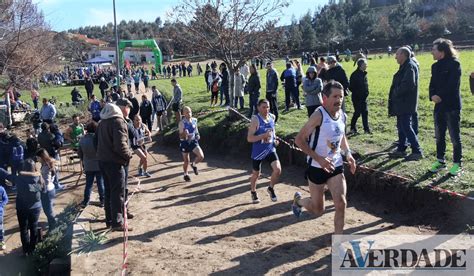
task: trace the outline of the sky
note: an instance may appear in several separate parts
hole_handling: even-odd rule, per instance
[[[78,28],[82,26],[90,26],[97,25],[101,26],[113,21],[113,0],[33,0],[43,12],[52,29],[56,31],[63,31]],[[153,21],[159,16],[163,23],[178,1],[178,0],[116,0],[117,24],[122,20],[137,20],[141,19],[148,22]],[[293,15],[298,19],[310,10],[311,15],[317,6],[326,4],[329,0],[290,0],[290,6],[284,11],[284,15],[281,17],[279,25],[285,25],[290,23]]]

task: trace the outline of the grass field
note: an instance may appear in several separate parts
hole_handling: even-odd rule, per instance
[[[369,60],[368,75],[370,93],[369,98],[369,121],[373,134],[369,135],[361,134],[350,138],[351,148],[362,155],[359,163],[384,171],[390,171],[412,179],[415,185],[437,185],[441,187],[468,194],[473,190],[474,184],[474,151],[473,147],[474,127],[474,102],[469,89],[468,75],[474,70],[474,51],[464,51],[459,54],[463,70],[461,85],[463,104],[461,127],[463,147],[463,160],[464,172],[460,177],[452,178],[445,175],[446,171],[436,174],[426,174],[427,170],[435,159],[435,147],[433,117],[433,104],[428,99],[428,89],[431,65],[433,61],[429,53],[416,56],[420,63],[420,94],[418,107],[420,131],[419,138],[426,158],[417,162],[404,162],[400,159],[390,159],[384,153],[390,149],[397,136],[394,117],[387,117],[387,104],[388,94],[393,75],[399,67],[393,57]],[[178,80],[184,92],[184,103],[192,107],[195,113],[209,109],[210,93],[207,94],[203,75],[189,78],[182,78]],[[278,135],[286,137],[294,136],[304,124],[306,119],[306,110],[291,109],[288,113],[281,113],[277,130]],[[53,95],[63,102],[70,101],[70,95],[71,87],[61,87],[57,88],[45,88],[41,89],[41,95],[49,97]],[[201,128],[213,126],[224,118],[221,113],[204,117],[200,123]],[[167,95],[171,95],[172,88],[169,80],[157,80],[150,82]],[[280,84],[278,99],[281,111],[284,109],[284,93]],[[355,70],[351,62],[342,62],[348,76]],[[352,104],[349,97],[346,105],[349,118],[353,115]],[[450,167],[452,151],[448,136],[447,159]],[[284,61],[276,61],[276,68],[280,74],[284,68]],[[265,71],[260,69],[261,84],[265,87],[266,80]],[[360,120],[358,129],[362,129]],[[249,97],[246,97],[246,105]],[[85,96],[85,91],[81,90]],[[307,66],[302,69],[306,70]]]

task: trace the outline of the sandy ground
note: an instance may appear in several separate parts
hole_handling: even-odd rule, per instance
[[[129,271],[131,275],[203,275],[208,274],[221,275],[304,274],[315,273],[330,274],[331,265],[330,248],[334,211],[331,201],[327,200],[327,210],[322,217],[315,219],[307,212],[298,220],[290,213],[291,198],[295,191],[307,190],[307,186],[295,187],[304,183],[301,167],[285,167],[282,183],[276,187],[278,202],[272,202],[265,191],[270,179],[265,177],[259,180],[258,188],[261,204],[251,204],[248,179],[250,162],[246,160],[208,156],[207,161],[199,166],[201,173],[197,176],[191,175],[192,182],[183,182],[180,155],[177,149],[157,148],[154,155],[160,163],[151,166],[152,178],[141,180],[141,190],[132,199],[130,208],[135,217],[129,222],[133,229],[129,237]],[[403,222],[411,225],[411,217],[398,214],[389,214],[386,208],[370,203],[357,194],[349,198],[345,231],[349,234],[430,234],[432,230],[415,226],[403,226]],[[73,275],[116,275],[120,268],[122,256],[122,233],[108,233],[109,242],[87,255],[73,257]],[[80,220],[86,228],[90,225],[96,230],[103,231],[104,223],[94,222],[94,217],[101,213],[97,206],[88,206]],[[268,177],[269,170],[266,166],[264,171]]]

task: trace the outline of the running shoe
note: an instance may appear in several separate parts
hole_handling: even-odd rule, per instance
[[[136,176],[139,177],[140,176],[144,176],[143,171],[144,170],[140,167],[139,169],[138,167],[138,172]]]
[[[459,163],[454,163],[452,167],[450,168],[449,173],[452,176],[456,176],[461,173],[462,169],[462,168]]]
[[[199,174],[198,171],[197,165],[196,167],[194,164],[193,162],[191,165],[191,169],[192,168],[195,175],[198,175]]]
[[[299,218],[301,215],[302,211],[302,207],[298,204],[298,199],[299,201],[302,197],[301,193],[300,192],[296,192],[294,195],[292,206],[292,211],[296,218]]]
[[[431,172],[435,173],[445,168],[446,168],[446,164],[443,162],[441,162],[438,160],[434,162],[429,170]]]
[[[0,244],[0,250],[6,250],[6,246],[5,242],[1,241]]]
[[[251,190],[251,196],[253,203],[259,203],[260,201],[256,192],[257,191],[253,192]]]
[[[275,202],[277,201],[277,197],[274,190],[270,185],[267,189],[268,194],[269,194],[272,201]]]
[[[190,179],[189,175],[184,175],[184,180],[188,182],[191,181],[191,177]]]
[[[144,176],[148,178],[152,176],[151,174],[146,171],[143,173],[143,177]]]

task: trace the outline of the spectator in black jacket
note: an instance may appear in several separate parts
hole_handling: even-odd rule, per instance
[[[142,101],[140,105],[140,116],[142,119],[142,123],[146,124],[149,130],[151,131],[152,127],[152,118],[153,110],[152,103],[148,100],[146,95],[142,95]]]
[[[429,92],[430,100],[435,103],[434,110],[434,119],[437,154],[437,160],[432,166],[430,170],[436,172],[446,167],[445,162],[446,143],[445,139],[446,131],[448,128],[453,148],[453,165],[448,172],[454,176],[461,173],[462,148],[460,133],[461,97],[460,90],[461,68],[459,61],[457,59],[457,53],[451,40],[441,38],[434,41],[432,51],[433,58],[437,61],[433,64],[431,69],[432,73],[429,88]]]
[[[411,52],[407,47],[402,47],[397,50],[395,57],[400,66],[398,71],[394,76],[389,95],[389,116],[397,116],[397,124],[399,140],[397,149],[389,155],[392,157],[397,158],[405,157],[407,161],[421,160],[424,157],[416,134],[412,125],[412,116],[417,111],[418,97],[418,68],[414,61],[410,58]],[[406,139],[411,144],[412,152],[410,155],[406,156]]]
[[[131,91],[128,95],[127,99],[131,102],[132,106],[131,110],[130,108],[129,119],[133,121],[134,118],[136,114],[138,114],[140,109],[140,105],[139,105],[138,101],[134,95],[133,91],[132,93]]]
[[[251,64],[249,69],[250,73],[246,89],[248,90],[249,96],[249,116],[247,117],[251,118],[257,111],[257,105],[260,95],[260,87],[261,89],[260,77],[258,73],[257,68],[255,64]]]
[[[327,82],[328,81],[333,80],[338,82],[342,84],[344,88],[344,96],[348,95],[349,82],[345,71],[339,63],[337,62],[336,57],[330,55],[327,59],[329,69],[327,71],[325,77]],[[345,101],[343,101],[342,108],[345,113]]]
[[[103,100],[105,97],[105,92],[109,87],[109,86],[107,82],[104,77],[101,77],[99,85],[99,87],[101,94]]]
[[[227,65],[225,63],[221,63],[220,67],[221,73],[221,79],[222,81],[220,87],[220,105],[223,106],[229,106],[230,104],[229,85],[229,74],[227,69]],[[225,102],[223,104],[223,102],[225,98]]]
[[[90,76],[86,76],[85,79],[85,87],[87,94],[88,99],[90,99],[93,93],[94,87],[93,81],[91,77]]]
[[[75,86],[71,92],[71,96],[72,104],[75,105],[81,104],[85,101],[84,100],[78,89]]]
[[[350,81],[349,89],[352,93],[351,92],[351,96],[354,108],[354,112],[353,116],[351,120],[351,132],[356,135],[357,131],[356,126],[358,118],[362,115],[362,119],[364,130],[364,132],[369,134],[370,130],[368,120],[368,111],[367,98],[369,94],[367,75],[367,61],[364,59],[359,59],[357,62],[357,69],[351,74]]]

